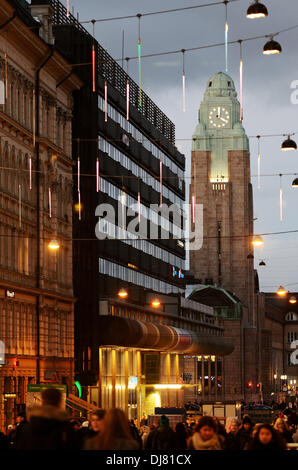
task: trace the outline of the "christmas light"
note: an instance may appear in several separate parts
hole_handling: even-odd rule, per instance
[[[243,119],[243,69],[242,50],[242,40],[239,40],[240,48],[240,64],[239,71],[240,89],[240,120],[242,123]]]
[[[49,207],[49,216],[51,219],[52,215],[52,199],[51,188],[49,187],[48,191]]]
[[[227,5],[228,7],[228,1],[224,1],[225,7],[226,16],[225,27],[225,68],[226,74],[228,71],[228,28],[228,10]]]
[[[105,122],[107,122],[108,118],[108,108],[107,91],[107,81],[105,81],[104,86],[104,92],[105,108]]]
[[[138,61],[139,79],[139,102],[138,104],[140,108],[142,105],[141,83],[141,41],[140,26],[141,14],[137,14],[138,20]]]
[[[183,61],[182,70],[182,109],[184,113],[186,110],[186,97],[185,80],[185,65],[184,56],[185,50],[183,49],[181,50],[182,54]]]
[[[78,206],[79,220],[81,220],[81,194],[79,189],[78,194]]]
[[[162,206],[162,159],[160,159],[160,206]]]
[[[77,163],[77,187],[79,193],[80,191],[80,159],[78,156]]]
[[[97,157],[96,162],[96,192],[99,192],[99,160]]]
[[[29,160],[29,189],[32,190],[32,158],[30,155]]]

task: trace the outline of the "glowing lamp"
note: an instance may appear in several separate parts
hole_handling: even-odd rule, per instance
[[[247,11],[246,17],[250,19],[254,19],[263,18],[268,16],[268,11],[265,5],[261,3],[260,4],[258,0],[255,0],[255,2],[249,6],[249,7]]]
[[[52,250],[57,250],[61,247],[60,246],[57,240],[54,239],[50,241],[48,245],[48,248]]]
[[[263,49],[263,54],[265,55],[269,55],[278,54],[282,52],[282,48],[280,44],[276,41],[272,37],[265,45]]]
[[[128,292],[124,289],[122,289],[118,292],[118,296],[123,299],[127,297],[128,296]]]
[[[296,297],[292,296],[291,298],[290,296],[289,303],[294,304],[298,301],[297,300]]]
[[[160,306],[161,304],[159,300],[158,299],[154,299],[151,303],[151,306],[155,308],[161,307]]]
[[[298,187],[298,178],[294,179],[292,183],[292,187]]]
[[[283,286],[280,286],[277,292],[276,291],[277,295],[282,296],[286,295],[287,291],[285,290]]]
[[[253,238],[252,243],[252,245],[258,247],[258,246],[262,246],[264,244],[263,240],[259,235],[255,235]]]
[[[281,150],[284,151],[297,150],[297,146],[296,142],[289,138],[291,137],[289,135],[288,138],[283,142],[281,146]]]

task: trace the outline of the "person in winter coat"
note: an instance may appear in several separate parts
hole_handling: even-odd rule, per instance
[[[200,420],[196,428],[196,431],[189,441],[189,450],[222,450],[224,447],[224,441],[223,437],[217,434],[217,427],[212,417],[208,416],[203,416]]]
[[[149,433],[145,446],[145,450],[153,451],[154,450],[165,450],[165,451],[174,449],[175,443],[174,431],[170,428],[169,423],[169,419],[164,415],[162,415],[159,422],[159,426],[155,429]]]
[[[186,450],[187,448],[187,439],[188,435],[184,425],[181,421],[181,423],[177,423],[175,428],[174,439],[175,444],[174,445],[175,450]]]
[[[91,412],[90,419],[90,429],[89,426],[86,428],[82,428],[80,432],[82,440],[82,445],[83,449],[88,450],[89,450],[89,443],[91,439],[96,437],[99,433],[103,431],[104,415],[105,417],[106,412],[107,411],[103,409],[99,409]]]
[[[8,438],[4,433],[0,431],[0,451],[5,451],[9,450],[9,442]]]
[[[235,418],[228,418],[227,421],[226,427],[227,435],[225,439],[225,450],[239,450],[238,447],[238,443],[236,439],[236,435],[238,431],[239,427],[238,420]]]
[[[110,409],[105,414],[103,422],[103,431],[89,441],[89,445],[88,450],[139,450],[139,443],[132,437],[127,418],[124,412],[120,409]]]
[[[28,429],[29,424],[26,418],[26,416],[25,412],[19,412],[17,415],[16,421],[16,425],[15,429],[11,432],[9,437],[12,450],[13,449],[18,449],[19,445],[19,442],[23,433]]]
[[[77,440],[73,429],[71,423],[67,420],[67,416],[65,412],[62,408],[62,395],[59,389],[45,389],[42,393],[42,405],[33,407],[28,410],[28,414],[29,424],[26,430],[22,432],[17,448],[21,450],[47,450],[51,451],[62,450],[76,449],[77,444]]]
[[[291,443],[293,442],[292,435],[285,420],[281,418],[278,418],[275,423],[274,425],[274,429],[280,433],[285,440],[286,442]]]
[[[242,421],[242,423],[235,437],[235,438],[237,445],[238,450],[245,450],[245,449],[250,441],[251,437],[251,434],[254,426],[253,423],[248,415],[244,415]]]
[[[269,424],[263,424],[259,425],[255,434],[251,441],[248,443],[247,450],[270,451],[283,450],[287,450],[287,446],[285,441],[279,433]]]
[[[138,430],[138,429],[135,424],[133,419],[132,419],[128,422],[130,430],[130,431],[133,438],[134,439],[138,442],[140,451],[142,448],[143,442]]]

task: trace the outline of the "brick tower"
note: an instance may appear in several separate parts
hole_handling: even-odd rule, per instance
[[[240,106],[232,78],[220,71],[208,80],[204,98],[200,105],[199,120],[193,136],[191,172],[190,201],[195,200],[196,204],[203,204],[203,244],[200,250],[190,252],[190,271],[199,284],[208,284],[221,287],[238,297],[242,305],[241,318],[225,320],[225,328],[228,334],[235,337],[235,351],[225,359],[225,379],[226,395],[229,399],[244,398],[246,389],[245,384],[256,377],[255,357],[257,342],[256,320],[255,316],[254,273],[253,259],[247,257],[253,252],[251,243],[253,231],[253,209],[252,186],[250,182],[250,166],[249,143],[240,119]]]

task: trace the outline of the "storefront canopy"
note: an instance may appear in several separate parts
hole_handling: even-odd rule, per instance
[[[100,316],[98,328],[99,338],[99,346],[113,346],[130,347],[188,354],[193,354],[216,355],[223,356],[232,353],[234,349],[234,344],[232,339],[221,336],[201,334],[193,331],[181,329],[171,326],[112,316]]]

